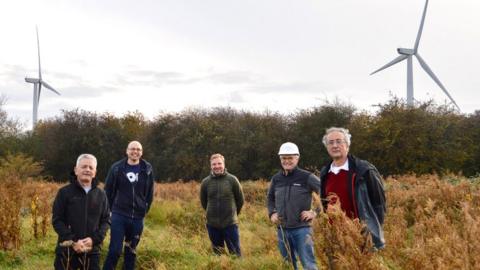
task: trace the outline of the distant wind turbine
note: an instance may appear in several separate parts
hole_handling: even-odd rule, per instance
[[[48,89],[59,95],[60,95],[60,93],[50,86],[46,81],[42,80],[41,64],[40,57],[40,49],[39,42],[38,27],[36,27],[37,40],[38,58],[38,71],[39,73],[38,78],[31,78],[27,77],[26,76],[25,81],[34,85],[33,100],[33,111],[32,128],[34,128],[37,122],[38,116],[38,110],[42,86],[43,86]]]
[[[393,60],[370,74],[371,75],[376,73],[400,62],[407,59],[407,104],[412,107],[413,103],[414,97],[413,83],[412,56],[415,56],[423,69],[436,83],[443,91],[448,97],[453,104],[460,110],[460,108],[440,81],[420,55],[418,53],[418,48],[423,28],[428,4],[428,0],[426,0],[420,25],[416,39],[415,44],[413,49],[397,48],[397,52],[401,55]]]

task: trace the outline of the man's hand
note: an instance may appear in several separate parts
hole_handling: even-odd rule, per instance
[[[86,237],[88,238],[80,239],[76,242],[74,242],[73,246],[72,246],[75,252],[78,253],[82,253],[89,252],[92,250],[93,246],[93,241],[90,237]]]
[[[93,246],[93,242],[92,238],[88,237],[87,238],[81,239],[82,243],[83,243],[85,248],[86,248],[86,252],[88,252],[92,250]]]
[[[73,243],[72,247],[76,253],[81,253],[85,252],[85,247],[82,241],[83,240],[78,240],[78,241]]]
[[[271,222],[275,224],[278,224],[279,222],[278,214],[277,213],[273,213],[270,217]]]
[[[301,220],[304,221],[309,221],[313,220],[316,216],[316,215],[315,211],[311,210],[307,210],[309,211],[302,211],[301,214]]]

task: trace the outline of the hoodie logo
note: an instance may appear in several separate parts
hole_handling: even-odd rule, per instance
[[[138,173],[128,172],[126,175],[128,179],[131,183],[138,181]]]
[[[301,184],[297,183],[293,183],[293,186],[301,186]]]

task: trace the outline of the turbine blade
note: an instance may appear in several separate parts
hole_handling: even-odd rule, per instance
[[[41,81],[41,83],[39,83],[48,89],[52,91],[58,95],[59,95],[61,94],[57,91],[46,82],[45,81]]]
[[[41,74],[41,69],[40,52],[39,37],[38,30],[38,26],[36,26],[37,43],[38,59],[39,75],[39,77],[40,81],[42,77]]]
[[[460,108],[440,81],[427,64],[419,54],[415,54],[415,55],[421,66],[425,71],[437,84],[443,91],[448,97],[453,104],[460,110]]]
[[[424,23],[425,18],[428,4],[428,0],[426,0],[426,1],[422,17],[420,25],[417,36],[414,47],[415,54],[417,52],[418,48],[422,33],[423,29]]]
[[[399,56],[393,60],[370,74],[371,75],[372,75],[378,72],[391,66],[408,58],[408,55],[401,55]]]

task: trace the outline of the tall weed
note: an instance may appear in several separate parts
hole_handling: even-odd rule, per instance
[[[17,249],[20,245],[21,235],[20,236],[21,222],[20,212],[22,204],[22,197],[20,192],[22,184],[18,177],[3,175],[1,177],[3,181],[0,185],[0,249],[7,250]]]

